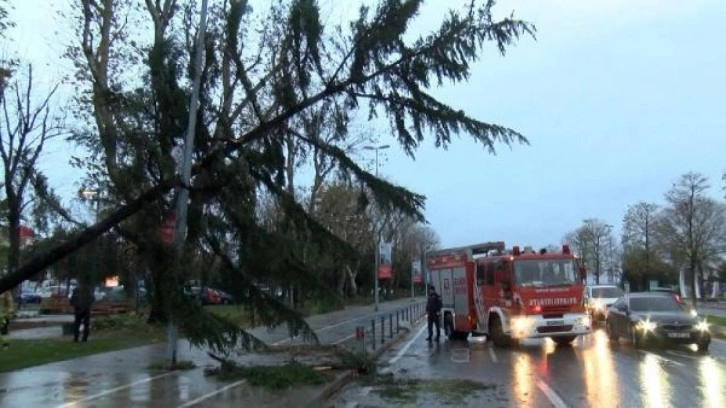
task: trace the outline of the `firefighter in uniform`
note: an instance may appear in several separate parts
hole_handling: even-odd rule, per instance
[[[2,349],[6,349],[10,346],[8,342],[4,335],[8,334],[8,326],[11,320],[14,316],[14,304],[11,292],[12,291],[8,290],[0,294],[0,346]]]
[[[428,297],[426,306],[428,329],[428,336],[426,340],[430,342],[432,339],[432,329],[434,324],[436,327],[436,337],[435,339],[438,343],[440,336],[440,312],[442,308],[442,304],[441,297],[437,294],[434,286],[429,284],[428,291]]]

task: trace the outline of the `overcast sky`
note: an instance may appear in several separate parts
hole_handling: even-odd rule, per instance
[[[380,174],[427,196],[426,216],[441,237],[443,246],[464,245],[489,240],[504,240],[509,246],[560,243],[565,233],[577,227],[584,218],[597,217],[619,228],[626,207],[641,200],[659,202],[674,180],[687,171],[699,171],[711,179],[713,196],[722,196],[720,174],[726,167],[726,116],[724,100],[726,93],[726,24],[726,0],[500,0],[495,10],[500,17],[511,13],[538,26],[537,41],[525,37],[502,58],[492,49],[475,65],[470,83],[435,91],[445,101],[482,120],[510,127],[523,133],[532,145],[500,146],[496,157],[462,136],[447,151],[435,149],[431,138],[418,152],[414,162],[394,145],[380,165]],[[54,9],[43,0],[15,0],[16,52],[56,72],[61,72],[59,39],[69,32],[58,24]],[[68,147],[54,145],[42,163],[51,171],[51,181],[62,192],[72,195],[78,174],[67,169]],[[459,4],[463,1],[428,1],[417,29],[430,28],[448,4]],[[382,143],[394,143],[384,126],[373,123],[370,129],[381,133]],[[356,10],[351,1],[344,10]]]

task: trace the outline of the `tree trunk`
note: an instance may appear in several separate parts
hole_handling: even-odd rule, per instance
[[[355,272],[353,271],[355,270],[348,265],[346,267],[348,274],[348,278],[350,290],[354,297],[358,295],[358,289],[356,281],[357,271],[357,266],[359,265],[356,265]]]
[[[345,293],[344,290],[347,277],[347,274],[345,268],[340,268],[336,273],[337,276],[336,289],[338,293],[341,298],[345,297]]]
[[[692,303],[694,309],[698,308],[697,307],[697,285],[696,264],[696,260],[691,258],[690,263],[691,285],[692,285],[691,289]]]

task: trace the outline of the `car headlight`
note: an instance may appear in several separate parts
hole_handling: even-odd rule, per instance
[[[527,317],[522,316],[518,316],[512,318],[510,322],[511,330],[514,332],[519,332],[528,331],[532,325],[532,321]]]
[[[576,323],[576,325],[583,326],[590,326],[591,324],[590,317],[588,316],[585,316],[577,318]]]
[[[640,321],[637,325],[638,328],[646,332],[654,330],[657,326],[656,323],[647,320],[643,321]]]
[[[698,314],[696,310],[695,309],[691,309],[690,312],[691,316],[696,317]]]
[[[592,308],[597,311],[601,312],[604,311],[605,307],[602,301],[597,300],[592,303]]]
[[[708,331],[710,325],[706,321],[702,321],[698,323],[697,323],[695,327],[697,330],[702,331]]]

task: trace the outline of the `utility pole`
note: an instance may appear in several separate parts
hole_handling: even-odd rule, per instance
[[[379,288],[378,275],[380,256],[380,246],[381,234],[382,226],[376,229],[375,258],[374,283],[374,311],[379,311]],[[379,150],[389,149],[390,145],[382,145],[378,146],[367,146],[363,149],[370,150],[375,150],[375,175],[378,179],[378,163],[379,165],[378,154]]]
[[[197,40],[195,47],[194,76],[189,112],[188,126],[185,137],[183,155],[180,172],[182,185],[177,190],[175,208],[176,220],[172,244],[173,258],[175,264],[178,262],[186,236],[189,193],[189,187],[191,176],[192,158],[198,106],[199,105],[198,96],[200,87],[202,66],[202,56],[204,52],[208,0],[202,0],[199,29]],[[166,311],[168,320],[167,331],[167,362],[173,367],[177,362],[178,331],[169,306]],[[174,274],[175,268],[171,268]]]

